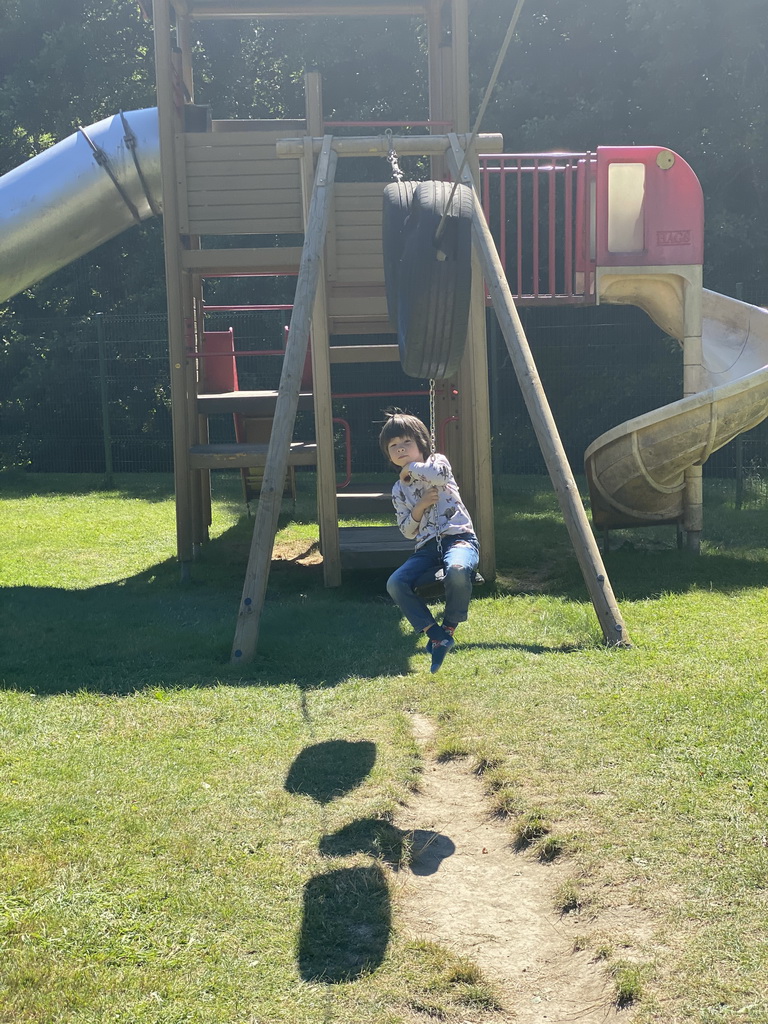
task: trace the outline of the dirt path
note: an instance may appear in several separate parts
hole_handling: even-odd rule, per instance
[[[568,871],[562,864],[543,865],[529,854],[513,851],[508,826],[489,815],[480,780],[460,762],[439,763],[427,759],[422,789],[393,822],[400,829],[413,830],[414,858],[410,868],[401,872],[401,913],[407,928],[417,936],[428,937],[473,960],[502,995],[504,1010],[492,1020],[520,1024],[608,1024],[632,1017],[612,1005],[612,988],[601,965],[594,962],[594,952],[573,949],[576,936],[585,930],[584,924],[558,915],[553,908],[554,891]],[[429,721],[414,715],[414,734],[425,745],[433,732]]]

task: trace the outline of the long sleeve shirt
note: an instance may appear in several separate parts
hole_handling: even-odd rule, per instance
[[[411,462],[407,468],[411,478],[409,483],[404,483],[399,477],[392,490],[392,495],[398,527],[405,537],[416,541],[414,548],[418,549],[435,537],[468,532],[474,533],[474,528],[468,511],[463,503],[448,459],[442,454],[429,455],[426,462]],[[412,510],[430,487],[437,487],[439,495],[437,504],[426,510],[419,522],[413,519]]]

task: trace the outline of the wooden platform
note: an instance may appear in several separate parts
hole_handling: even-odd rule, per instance
[[[268,444],[236,444],[217,444],[192,446],[189,450],[189,464],[192,469],[226,469],[265,466],[268,448]],[[307,465],[315,465],[317,460],[316,444],[296,442],[291,444],[288,466]]]
[[[274,415],[278,391],[260,391],[237,390],[239,391],[204,394],[197,395],[197,410],[201,415],[238,414],[249,416],[270,417]],[[313,394],[303,393],[299,395],[298,410],[311,411],[313,407]]]
[[[337,493],[337,505],[340,515],[347,516],[354,516],[375,513],[389,514],[392,510],[392,496],[390,491],[383,492],[379,491],[361,491],[351,492],[340,489]]]
[[[414,550],[414,541],[405,539],[396,526],[371,526],[369,527],[343,527],[339,529],[340,550],[342,567],[349,569],[377,568],[393,569],[401,565]]]

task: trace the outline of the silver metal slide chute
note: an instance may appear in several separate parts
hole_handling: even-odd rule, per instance
[[[135,224],[161,213],[161,182],[158,119],[156,107],[114,115],[78,131],[0,178],[0,302],[10,298]]]

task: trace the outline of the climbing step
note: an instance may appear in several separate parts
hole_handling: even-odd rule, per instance
[[[191,446],[189,450],[189,466],[194,469],[225,469],[266,465],[266,459],[269,445],[265,444],[216,444]],[[288,466],[307,465],[315,465],[317,460],[317,446],[313,443],[295,442],[291,444],[288,460]]]
[[[358,526],[354,527],[340,527],[339,538],[342,568],[352,569],[373,568],[395,568],[402,564],[414,549],[414,542],[403,537],[396,526]]]

